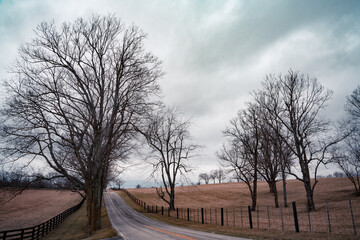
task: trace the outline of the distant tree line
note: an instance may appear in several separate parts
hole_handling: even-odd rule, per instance
[[[213,170],[208,173],[203,173],[199,174],[199,185],[203,179],[205,184],[209,184],[211,180],[215,185],[216,181],[218,181],[218,183],[223,183],[226,178],[226,172],[222,169],[221,168]]]
[[[25,172],[21,170],[17,170],[9,171],[2,170],[0,173],[0,188],[14,188],[18,189],[33,188],[61,189],[72,189],[73,187],[71,183],[65,178],[52,178],[55,174],[49,174],[46,176],[38,177],[34,176],[30,176]]]

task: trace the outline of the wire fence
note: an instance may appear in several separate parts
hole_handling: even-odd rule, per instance
[[[257,206],[255,211],[250,211],[250,206],[246,206],[233,208],[177,208],[174,210],[170,210],[164,206],[150,205],[134,196],[125,189],[120,190],[124,192],[137,204],[143,208],[148,212],[199,223],[233,227],[238,228],[269,229],[284,231],[311,232],[327,232],[339,234],[350,234],[357,235],[360,224],[360,201],[354,201],[327,202],[316,204],[316,211],[309,211],[305,205],[298,205],[294,201],[287,207],[281,206],[277,208],[270,206]]]

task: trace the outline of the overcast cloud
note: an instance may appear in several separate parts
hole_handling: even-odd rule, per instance
[[[250,92],[258,88],[265,75],[269,73],[285,73],[291,68],[317,78],[327,88],[334,90],[334,96],[326,112],[329,118],[336,120],[344,115],[343,108],[345,97],[351,93],[360,82],[360,1],[302,1],[246,1],[234,0],[224,1],[166,0],[160,1],[120,0],[82,1],[0,0],[0,78],[8,78],[7,68],[17,56],[17,50],[20,44],[28,42],[33,38],[33,30],[42,21],[54,21],[59,24],[65,21],[71,21],[79,17],[87,17],[93,14],[114,14],[122,19],[126,25],[135,24],[149,34],[145,47],[163,61],[163,69],[166,74],[160,81],[165,104],[179,106],[186,117],[191,117],[193,122],[192,134],[196,143],[207,146],[202,157],[193,161],[193,165],[199,168],[192,173],[195,182],[199,171],[209,171],[219,166],[215,154],[223,140],[221,131],[250,98]],[[128,182],[140,181],[140,173],[133,171],[127,173]]]

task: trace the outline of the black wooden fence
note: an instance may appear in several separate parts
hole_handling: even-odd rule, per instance
[[[360,203],[359,201],[327,202],[323,204],[317,204],[317,209],[315,212],[307,210],[306,206],[298,205],[294,202],[287,208],[281,206],[277,208],[266,206],[257,207],[255,211],[251,211],[250,206],[233,208],[180,208],[170,211],[162,206],[152,206],[134,196],[125,189],[119,189],[130,197],[134,202],[142,207],[146,211],[150,213],[154,213],[185,220],[207,224],[245,228],[270,229],[285,231],[292,231],[301,232],[305,231],[314,232],[326,232],[344,234],[352,234],[357,235],[357,228],[360,224]]]
[[[33,240],[38,239],[42,237],[55,228],[73,213],[79,209],[85,201],[84,197],[81,202],[78,204],[68,209],[54,217],[45,222],[35,226],[21,229],[2,231],[0,233],[0,240],[22,240],[29,239]]]

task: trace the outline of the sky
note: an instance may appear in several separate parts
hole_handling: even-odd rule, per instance
[[[205,146],[200,157],[189,161],[195,170],[189,175],[190,181],[197,181],[197,177],[200,172],[208,172],[219,167],[218,159],[215,154],[225,139],[221,133],[240,109],[244,108],[246,102],[251,100],[251,92],[259,88],[266,74],[285,74],[290,68],[317,78],[322,85],[335,92],[324,114],[333,121],[341,119],[344,115],[343,107],[347,97],[360,83],[360,1],[326,0],[313,1],[305,0],[284,1],[280,0],[264,1],[220,0],[160,0],[156,1],[134,0],[58,0],[0,0],[0,79],[9,78],[8,68],[18,55],[17,49],[34,37],[34,30],[41,21],[53,21],[57,24],[96,14],[104,15],[113,14],[124,22],[128,26],[134,24],[148,34],[144,47],[163,61],[162,69],[166,73],[159,81],[164,102],[170,106],[178,106],[185,117],[190,118],[192,122],[191,133],[195,143]],[[124,177],[128,187],[139,183],[145,185],[153,184],[147,180],[149,166],[141,165],[126,172]],[[325,173],[337,170],[331,168],[321,170]],[[5,93],[0,88],[0,95]]]

